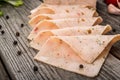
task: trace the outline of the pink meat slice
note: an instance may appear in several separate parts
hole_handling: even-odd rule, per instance
[[[73,36],[88,35],[99,35],[104,34],[111,30],[111,27],[108,25],[104,26],[99,25],[92,27],[91,26],[89,27],[77,27],[67,28],[61,29],[49,30],[45,30],[41,32],[37,33],[39,34],[37,35],[36,36],[30,43],[30,46],[35,49],[40,50],[44,43],[52,36]]]
[[[91,77],[95,77],[98,73],[105,59],[108,54],[111,47],[116,41],[120,40],[120,35],[96,35],[89,35],[85,36],[54,36],[49,38],[37,55],[36,55],[34,59],[38,61],[40,61],[54,66],[57,67],[73,72],[87,76]],[[97,42],[95,42],[99,40],[102,41],[104,41],[104,44],[101,45]],[[95,59],[95,61],[90,64],[88,62],[92,60]],[[79,48],[81,51],[78,53],[76,50]],[[84,59],[83,58],[84,55],[86,55],[86,59]],[[71,47],[71,44],[75,44],[73,45]],[[93,46],[94,44],[94,48]],[[82,45],[82,49],[81,47]],[[87,52],[87,56],[86,54]],[[87,59],[87,62],[86,61],[86,60]]]
[[[82,27],[87,26],[93,26],[98,24],[102,22],[102,18],[100,17],[96,17],[98,18],[90,18],[92,19],[88,18],[87,19],[83,18],[78,18],[80,19],[76,18],[65,19],[51,20],[45,20],[38,23],[33,29],[28,37],[28,39],[33,40],[31,39],[35,39],[34,38],[38,33],[39,32],[45,30],[59,29],[64,28],[70,27],[74,27],[79,26],[77,27],[84,26]]]

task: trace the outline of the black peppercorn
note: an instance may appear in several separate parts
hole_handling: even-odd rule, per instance
[[[116,32],[116,29],[111,30],[114,32]]]
[[[13,44],[16,45],[17,45],[17,41],[14,41]]]
[[[16,32],[16,36],[20,36],[20,33],[18,32]]]
[[[22,52],[21,51],[17,51],[17,55],[21,55]]]
[[[38,71],[38,67],[36,66],[34,66],[33,69],[34,72]]]
[[[81,63],[79,66],[80,70],[81,69],[84,67]]]
[[[2,29],[2,25],[0,25],[0,29]]]
[[[21,24],[21,27],[24,27],[24,24]]]
[[[1,32],[2,36],[5,32],[3,29]]]
[[[6,19],[9,19],[9,16],[7,14]]]
[[[22,71],[19,70],[16,72],[20,73]]]

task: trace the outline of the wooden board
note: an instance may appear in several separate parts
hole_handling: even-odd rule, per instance
[[[0,80],[10,80],[10,79],[7,73],[1,60],[0,58]]]
[[[120,78],[120,52],[119,54],[120,48],[120,42],[119,42],[112,47],[111,52],[113,54],[109,54],[109,55],[98,76],[94,78],[90,78],[83,76],[70,72],[57,68],[54,67],[43,63],[39,63],[33,60],[33,58],[36,54],[38,52],[29,47],[29,41],[27,40],[27,36],[28,36],[31,30],[31,29],[28,24],[28,20],[29,20],[27,16],[30,14],[30,10],[31,10],[38,6],[41,2],[38,0],[24,0],[24,5],[20,7],[17,7],[15,8],[10,5],[5,5],[1,8],[4,12],[5,13],[3,17],[0,18],[0,26],[1,24],[3,28],[1,29],[5,31],[5,34],[3,35],[0,34],[0,55],[5,65],[7,70],[8,70],[9,74],[13,80],[81,80],[119,80]],[[112,31],[108,34],[113,34],[120,33],[120,25],[119,20],[120,22],[120,17],[108,14],[106,10],[106,6],[103,2],[103,0],[98,0],[98,7],[97,5],[98,11],[103,18],[104,20],[103,24],[108,24],[112,25],[115,30]],[[34,72],[33,69],[34,65],[38,67],[38,71]],[[16,37],[15,34],[16,32],[20,32],[20,37]],[[13,41],[15,40],[18,41],[18,45],[13,45]],[[18,50],[22,51],[22,53],[23,54],[19,55],[17,53]],[[24,27],[21,28],[21,24],[24,24]],[[7,14],[9,17],[9,19],[6,19]]]

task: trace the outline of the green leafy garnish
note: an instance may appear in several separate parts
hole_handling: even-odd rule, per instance
[[[0,0],[0,7],[1,7],[3,3],[8,3],[16,7],[23,5],[23,0]],[[4,15],[3,14],[3,13],[0,9],[0,16]]]
[[[21,6],[23,3],[23,1],[21,0],[2,0],[12,5],[18,7],[16,6]]]
[[[0,16],[4,15],[3,14],[3,13],[0,9]]]

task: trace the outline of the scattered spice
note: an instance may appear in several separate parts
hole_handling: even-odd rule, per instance
[[[1,32],[2,36],[5,32],[3,29]]]
[[[91,9],[93,7],[89,6],[86,6],[86,8]]]
[[[62,44],[62,40],[60,39],[59,38],[59,43]]]
[[[91,29],[94,30],[94,28]]]
[[[88,30],[88,34],[91,34],[91,30]]]
[[[7,14],[6,19],[9,19],[9,16]]]
[[[102,41],[98,39],[96,40],[97,44],[101,45],[99,46],[104,45],[105,41]]]
[[[102,58],[105,59],[107,57],[105,56]]]
[[[102,42],[105,43],[105,41]]]
[[[69,13],[69,10],[66,10],[67,13]]]
[[[68,54],[67,56],[69,57],[71,55]]]
[[[21,27],[24,27],[24,24],[21,24]]]
[[[81,12],[82,15],[85,15],[83,14],[85,13]]]
[[[33,69],[34,72],[38,71],[38,67],[36,66],[34,66]]]
[[[84,68],[84,67],[81,63],[79,66],[80,69]]]
[[[111,30],[114,32],[116,32],[116,29]]]
[[[2,29],[2,25],[0,25],[0,29]]]
[[[78,41],[81,43],[82,43],[82,41]]]
[[[37,43],[37,45],[40,45],[40,43]],[[33,40],[33,39],[32,38],[32,40]]]
[[[17,51],[17,55],[21,55],[23,53],[21,51]]]
[[[47,16],[46,17],[47,20],[51,20],[51,18]],[[42,20],[41,19],[41,21],[42,21]]]
[[[16,32],[16,36],[18,36],[19,38],[20,34],[19,32],[18,32]]]
[[[43,2],[43,0],[38,0],[41,2]]]
[[[17,45],[17,41],[15,41],[14,40],[13,45]]]
[[[61,54],[57,53],[58,56]]]
[[[82,19],[80,20],[84,22],[85,20],[86,19]]]
[[[22,71],[19,70],[16,72],[20,73]]]

